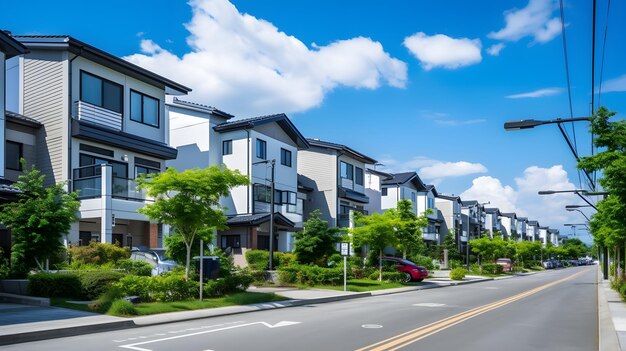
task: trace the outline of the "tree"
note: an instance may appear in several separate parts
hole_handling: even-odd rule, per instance
[[[379,255],[379,281],[382,281],[382,256],[384,248],[390,246],[394,246],[397,242],[396,230],[400,225],[400,221],[395,210],[387,210],[381,214],[375,213],[366,216],[366,215],[355,214],[355,222],[356,226],[352,230],[354,246],[359,247],[369,245],[371,249],[378,251]]]
[[[395,231],[397,239],[397,247],[403,254],[403,258],[407,259],[407,253],[411,254],[423,252],[425,245],[424,245],[422,229],[428,225],[428,220],[425,215],[419,216],[416,215],[413,210],[413,205],[411,201],[404,199],[398,202],[395,215],[398,217],[398,226]]]
[[[461,260],[462,256],[459,250],[456,239],[454,230],[450,230],[448,234],[444,237],[444,242],[443,240],[442,248],[448,250],[448,258],[451,260]]]
[[[294,252],[299,262],[304,264],[315,263],[323,266],[329,256],[336,252],[336,245],[340,238],[337,234],[341,231],[336,228],[329,228],[328,223],[320,218],[322,214],[320,210],[315,210],[310,213],[310,218],[303,224],[304,230],[294,234],[295,242]]]
[[[230,193],[231,188],[249,184],[248,177],[240,174],[237,170],[233,171],[226,168],[212,166],[204,169],[191,169],[180,172],[173,168],[169,168],[164,172],[154,175],[144,175],[138,179],[138,189],[146,189],[147,195],[155,199],[154,203],[148,204],[138,210],[149,218],[174,227],[175,231],[181,235],[187,249],[186,256],[185,275],[188,280],[192,244],[199,234],[210,238],[214,230],[222,230],[226,228],[226,219],[219,201],[221,197],[226,196]]]
[[[488,237],[488,236],[477,239],[470,240],[469,244],[472,251],[479,255],[481,257],[493,261],[500,257],[505,257],[508,252],[507,248],[507,244],[501,237],[494,234],[494,239]]]
[[[33,166],[21,175],[15,185],[21,192],[17,195],[18,201],[3,205],[0,211],[0,221],[11,230],[13,244],[12,245],[11,261],[12,269],[18,275],[24,274],[29,270],[36,267],[43,270],[45,260],[55,257],[64,249],[61,240],[63,234],[69,231],[71,223],[77,221],[77,214],[80,204],[77,193],[65,191],[63,183],[44,188],[44,175]]]

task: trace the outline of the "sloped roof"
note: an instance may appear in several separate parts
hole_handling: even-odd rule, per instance
[[[392,178],[382,180],[381,184],[384,186],[405,184],[411,182],[415,186],[418,191],[428,191],[426,186],[419,177],[416,172],[405,172],[399,173],[391,174]]]
[[[187,107],[216,115],[224,118],[228,120],[236,116],[230,114],[211,106],[192,102],[181,100],[175,97],[174,96],[173,102],[167,105],[178,105]]]
[[[227,219],[227,224],[229,227],[244,226],[255,226],[264,223],[269,222],[270,218],[270,213],[261,213],[259,214],[250,214],[238,215],[231,217]],[[295,228],[295,223],[290,220],[279,212],[275,212],[274,215],[274,220],[275,224],[291,228]]]
[[[10,32],[0,30],[0,51],[5,52],[5,58],[8,59],[18,55],[24,54],[28,52],[28,49],[22,44],[11,36]]]
[[[460,196],[453,196],[441,194],[437,194],[437,196],[435,197],[451,201],[455,201],[459,203],[462,203]]]
[[[179,95],[187,95],[192,89],[143,68],[88,44],[78,40],[68,35],[15,35],[13,37],[30,50],[66,50],[80,56],[114,70],[165,90],[166,94]]]
[[[435,186],[433,185],[426,185],[426,190],[430,192],[434,192],[432,193],[436,196],[438,196],[438,194]]]
[[[306,149],[310,147],[309,143],[285,114],[281,113],[272,115],[262,116],[223,123],[216,126],[213,129],[218,132],[224,132],[245,129],[252,129],[258,126],[270,123],[277,123],[290,138],[297,144],[299,148]]]
[[[7,120],[15,123],[37,128],[41,127],[42,125],[40,122],[32,118],[13,112],[9,111],[5,111],[5,116]]]
[[[320,140],[319,139],[307,138],[307,140],[311,146],[314,146],[329,149],[336,150],[345,153],[349,154],[351,157],[360,161],[367,164],[376,164],[377,162],[376,160],[361,153],[360,153],[349,147],[344,145]]]
[[[517,219],[516,213],[501,213],[501,217],[502,216],[510,218],[513,218]]]

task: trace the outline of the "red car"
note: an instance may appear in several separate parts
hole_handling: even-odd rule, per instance
[[[420,282],[425,278],[428,277],[429,273],[425,267],[416,265],[416,264],[408,260],[400,258],[392,257],[382,257],[382,263],[384,267],[395,267],[395,269],[401,272],[405,273],[405,282],[415,281]]]

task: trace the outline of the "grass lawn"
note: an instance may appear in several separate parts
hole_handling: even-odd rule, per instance
[[[387,289],[404,287],[416,285],[419,283],[406,283],[388,282],[386,281],[380,282],[376,280],[362,279],[353,279],[347,281],[346,287],[348,291],[359,292],[365,292],[369,291]],[[343,284],[335,286],[327,285],[318,285],[311,287],[314,288],[336,290],[343,291]]]
[[[147,315],[171,312],[183,311],[241,305],[269,302],[273,302],[287,300],[287,298],[271,293],[240,292],[217,298],[206,298],[202,301],[196,300],[169,302],[163,302],[141,303],[134,305],[139,315]],[[50,300],[53,306],[73,309],[90,312],[94,312],[86,305],[66,302],[72,299],[54,298]]]

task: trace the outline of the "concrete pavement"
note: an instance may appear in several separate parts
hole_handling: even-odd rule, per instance
[[[259,292],[272,292],[288,298],[284,301],[258,304],[169,313],[131,318],[122,318],[51,307],[0,303],[0,345],[5,345],[31,341],[78,335],[191,320],[297,306],[329,302],[373,296],[393,294],[458,285],[476,283],[493,280],[492,278],[469,276],[462,281],[452,281],[442,272],[433,272],[434,278],[413,286],[360,293],[318,289],[302,289],[278,287],[251,287],[248,291]],[[600,350],[620,350],[619,344],[626,345],[626,306],[618,296],[611,295],[612,290],[600,283],[598,290],[598,302],[604,297],[608,307],[602,311],[612,317],[600,319]],[[506,276],[511,279],[516,276]]]

